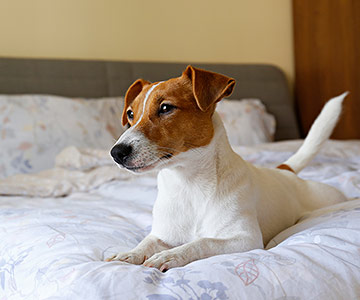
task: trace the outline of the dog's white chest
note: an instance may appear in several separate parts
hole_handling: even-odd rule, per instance
[[[180,178],[175,178],[171,179],[174,174],[167,170],[160,173],[158,179],[158,184],[159,192],[157,200],[154,206],[153,215],[154,218],[152,232],[163,240],[175,245],[186,243],[200,237],[212,237],[216,236],[217,230],[216,201],[211,184],[203,185],[201,182],[191,181],[184,181]]]

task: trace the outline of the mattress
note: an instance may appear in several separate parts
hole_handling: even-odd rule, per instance
[[[152,207],[157,195],[156,174],[137,176],[109,176],[102,181],[94,181],[85,188],[79,188],[79,184],[63,193],[43,195],[1,196],[0,201],[0,299],[167,299],[360,299],[360,141],[328,141],[313,162],[298,175],[303,178],[320,181],[337,187],[347,195],[349,201],[333,206],[324,208],[310,213],[293,226],[280,233],[272,239],[265,249],[259,249],[243,253],[220,255],[193,262],[181,268],[175,268],[163,273],[156,269],[119,262],[105,262],[104,259],[118,252],[124,252],[133,248],[150,232],[152,219]],[[236,151],[246,159],[258,165],[273,167],[286,160],[300,146],[301,140],[266,144],[250,147],[235,147]],[[41,185],[42,179],[31,180],[31,174],[16,178]],[[118,168],[110,172],[121,172]],[[76,181],[75,175],[70,181]]]

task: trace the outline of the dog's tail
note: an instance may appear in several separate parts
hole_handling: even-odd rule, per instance
[[[323,144],[330,136],[333,130],[336,125],[341,113],[342,109],[342,102],[349,92],[345,92],[345,93],[333,98],[326,103],[320,114],[312,125],[308,134],[303,143],[296,153],[277,168],[285,169],[298,173],[310,162],[320,149]]]

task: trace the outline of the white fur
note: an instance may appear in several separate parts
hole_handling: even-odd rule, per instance
[[[303,144],[297,152],[284,163],[290,166],[297,173],[303,169],[314,157],[320,149],[323,144],[330,136],[340,116],[342,103],[348,92],[345,92],[327,102],[320,114],[313,124]]]
[[[147,102],[149,98],[149,97],[154,89],[161,83],[163,82],[158,82],[160,83],[155,84],[149,89],[145,95],[144,102],[143,101],[143,106],[142,113],[140,117],[136,123],[137,124],[134,124],[133,128],[136,128],[137,126],[141,121],[143,117],[145,110]]]
[[[321,183],[302,180],[293,173],[287,170],[260,168],[245,161],[233,151],[226,136],[225,130],[219,116],[215,113],[213,117],[214,136],[209,145],[179,154],[174,158],[175,162],[160,171],[158,175],[158,196],[153,209],[153,224],[151,233],[132,251],[116,255],[109,260],[119,260],[157,268],[162,271],[170,268],[182,266],[195,260],[226,253],[242,252],[263,247],[274,235],[291,226],[306,212],[328,205],[347,200],[343,194],[334,188]],[[288,161],[291,167],[298,171],[308,163],[325,139],[330,135],[341,111],[341,104],[344,94],[328,103],[312,127],[311,131],[299,151]]]
[[[149,97],[153,91],[161,82],[158,83],[153,85],[147,92],[144,99],[143,104],[142,112],[139,119],[138,120],[133,126],[124,132],[115,144],[116,145],[123,142],[131,143],[132,140],[136,140],[136,141],[145,139],[145,137],[139,132],[136,129],[137,126],[141,121],[145,112],[146,105],[149,98]]]
[[[155,163],[159,161],[158,157],[157,157],[155,152],[156,146],[150,141],[138,130],[137,131],[137,126],[141,121],[145,112],[147,102],[151,94],[156,87],[163,82],[159,82],[153,85],[147,92],[144,99],[143,105],[142,112],[137,122],[131,127],[123,133],[115,144],[125,143],[133,146],[134,152],[133,154],[134,158],[130,163],[130,166],[150,166]],[[124,168],[126,166],[118,165],[120,168]]]

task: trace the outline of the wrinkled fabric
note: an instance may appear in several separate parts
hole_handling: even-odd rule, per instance
[[[85,149],[77,148],[73,146],[64,149],[56,158],[56,167],[52,169],[43,171],[36,174],[19,174],[0,180],[0,195],[14,195],[48,197],[58,197],[68,195],[74,192],[85,192],[97,187],[104,183],[114,180],[126,180],[134,176],[130,173],[124,170],[118,168],[110,157],[109,152],[105,150]]]
[[[242,253],[220,255],[193,262],[184,267],[171,269],[164,274],[155,269],[118,262],[105,262],[104,259],[118,252],[128,251],[134,247],[150,232],[152,219],[151,212],[157,194],[156,179],[154,175],[136,176],[106,180],[98,185],[78,184],[75,176],[63,175],[74,188],[64,197],[44,197],[4,196],[0,198],[0,299],[22,300],[45,299],[207,299],[360,299],[360,173],[360,142],[345,142],[329,141],[312,163],[300,173],[301,177],[325,182],[336,186],[349,196],[357,199],[312,212],[297,224],[287,229],[272,239],[265,250],[260,249]],[[291,155],[300,146],[300,141],[255,146],[251,148],[240,147],[235,149],[242,156],[258,165],[275,166]],[[70,159],[58,164],[58,168],[71,172],[85,173],[113,166],[99,153],[70,149]],[[81,191],[76,185],[86,187],[87,191]],[[83,160],[72,161],[78,154]],[[98,154],[100,164],[93,163]],[[115,167],[114,173],[123,171]]]
[[[35,173],[53,167],[56,155],[64,148],[72,145],[84,147],[96,147],[100,145],[105,148],[110,148],[125,129],[120,123],[124,102],[123,97],[113,97],[93,99],[77,98],[71,98],[49,95],[0,95],[0,178],[5,178],[12,175],[24,173]]]

